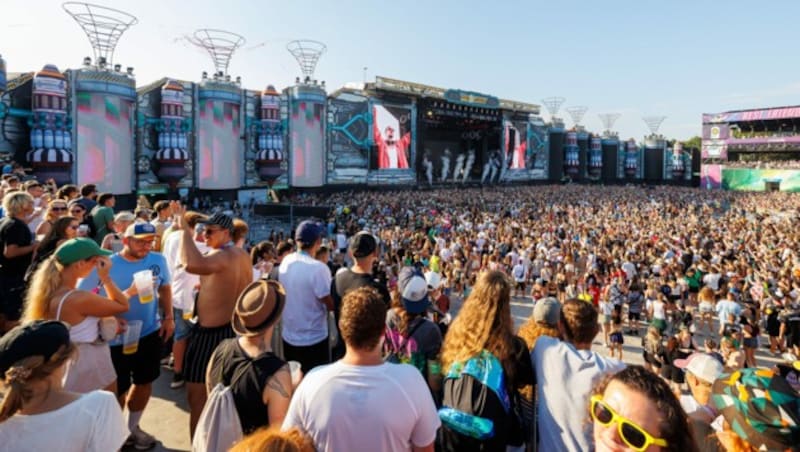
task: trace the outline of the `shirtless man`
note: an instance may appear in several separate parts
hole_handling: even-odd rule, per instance
[[[200,275],[200,288],[195,306],[197,322],[188,340],[184,366],[184,377],[187,383],[187,396],[190,409],[190,430],[192,437],[207,397],[205,382],[206,367],[214,350],[223,339],[234,338],[235,334],[230,324],[235,303],[239,295],[252,280],[251,257],[242,249],[235,246],[232,241],[233,219],[225,214],[218,213],[201,222],[206,224],[205,235],[205,242],[212,250],[206,255],[202,255],[194,244],[193,230],[186,225],[184,218],[185,208],[176,204],[173,209],[175,216],[174,226],[184,235],[181,241],[181,257],[187,272]]]

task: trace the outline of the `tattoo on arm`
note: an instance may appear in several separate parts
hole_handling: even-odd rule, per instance
[[[278,377],[278,373],[285,372],[289,373],[287,369],[280,369],[268,382],[267,387],[272,389],[283,397],[290,398],[290,394],[281,382]]]

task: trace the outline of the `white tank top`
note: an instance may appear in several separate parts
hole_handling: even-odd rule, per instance
[[[653,309],[653,318],[656,319],[666,319],[665,308],[664,303],[661,301],[654,301],[652,305]]]
[[[75,325],[70,326],[70,338],[72,342],[79,343],[91,343],[96,341],[99,336],[98,317],[88,316],[83,320]],[[60,315],[63,304],[66,300],[75,290],[73,289],[64,294],[59,302],[57,310],[56,320],[60,320]]]

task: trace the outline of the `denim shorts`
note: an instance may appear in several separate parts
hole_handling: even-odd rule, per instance
[[[188,320],[184,319],[183,314],[183,310],[175,308],[173,308],[173,313],[175,325],[174,336],[174,340],[176,341],[187,338],[191,331],[193,324]]]

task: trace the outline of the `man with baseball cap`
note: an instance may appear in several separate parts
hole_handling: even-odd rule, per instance
[[[166,261],[162,255],[151,251],[156,234],[155,227],[148,223],[134,223],[124,231],[122,251],[110,257],[112,264],[109,276],[118,287],[132,287],[135,273],[148,270],[152,273],[154,288],[154,300],[141,302],[139,295],[129,297],[129,311],[118,316],[127,323],[133,321],[142,321],[138,350],[132,354],[124,354],[121,335],[110,342],[111,356],[117,376],[117,395],[122,406],[128,408],[128,426],[132,434],[126,443],[140,450],[145,450],[154,446],[156,441],[153,436],[141,430],[139,422],[152,394],[152,383],[160,376],[160,363],[163,341],[172,335],[174,328],[172,305],[171,276]],[[99,288],[100,294],[106,295],[96,269],[81,282],[78,288],[89,291]],[[162,320],[158,307],[165,313]]]
[[[174,215],[173,227],[183,234],[180,244],[180,255],[186,271],[200,276],[200,287],[195,305],[197,322],[189,336],[184,361],[183,371],[187,389],[187,396],[190,409],[190,432],[192,436],[207,398],[205,383],[207,365],[215,349],[223,340],[235,337],[230,321],[237,298],[252,281],[252,270],[250,256],[242,249],[235,246],[232,240],[233,228],[233,219],[225,214],[217,213],[196,223],[205,225],[205,244],[213,250],[203,256],[193,241],[194,230],[187,223],[186,208],[175,202],[171,209]]]
[[[295,232],[295,239],[297,243],[297,251],[285,257],[279,266],[279,281],[286,288],[287,298],[282,323],[282,335],[285,359],[299,361],[305,374],[316,366],[330,362],[329,335],[327,317],[327,312],[335,309],[331,295],[331,276],[329,267],[313,257],[321,245],[324,229],[321,224],[311,220],[300,222]]]
[[[679,398],[682,407],[689,417],[689,424],[694,434],[695,439],[702,450],[713,450],[714,442],[712,422],[717,416],[711,402],[712,388],[714,382],[723,372],[723,366],[721,362],[710,354],[697,352],[684,359],[675,360],[673,364],[678,368],[683,369],[685,373],[685,380],[690,390],[691,395],[683,395]]]
[[[342,268],[335,275],[331,289],[331,293],[334,303],[337,325],[341,306],[341,301],[346,294],[352,290],[366,286],[375,288],[381,294],[388,308],[390,301],[390,296],[387,288],[372,276],[373,265],[378,258],[378,241],[372,234],[362,231],[352,237],[348,249],[355,263],[349,268]],[[334,348],[332,354],[334,360],[341,358],[346,350],[341,339]]]

